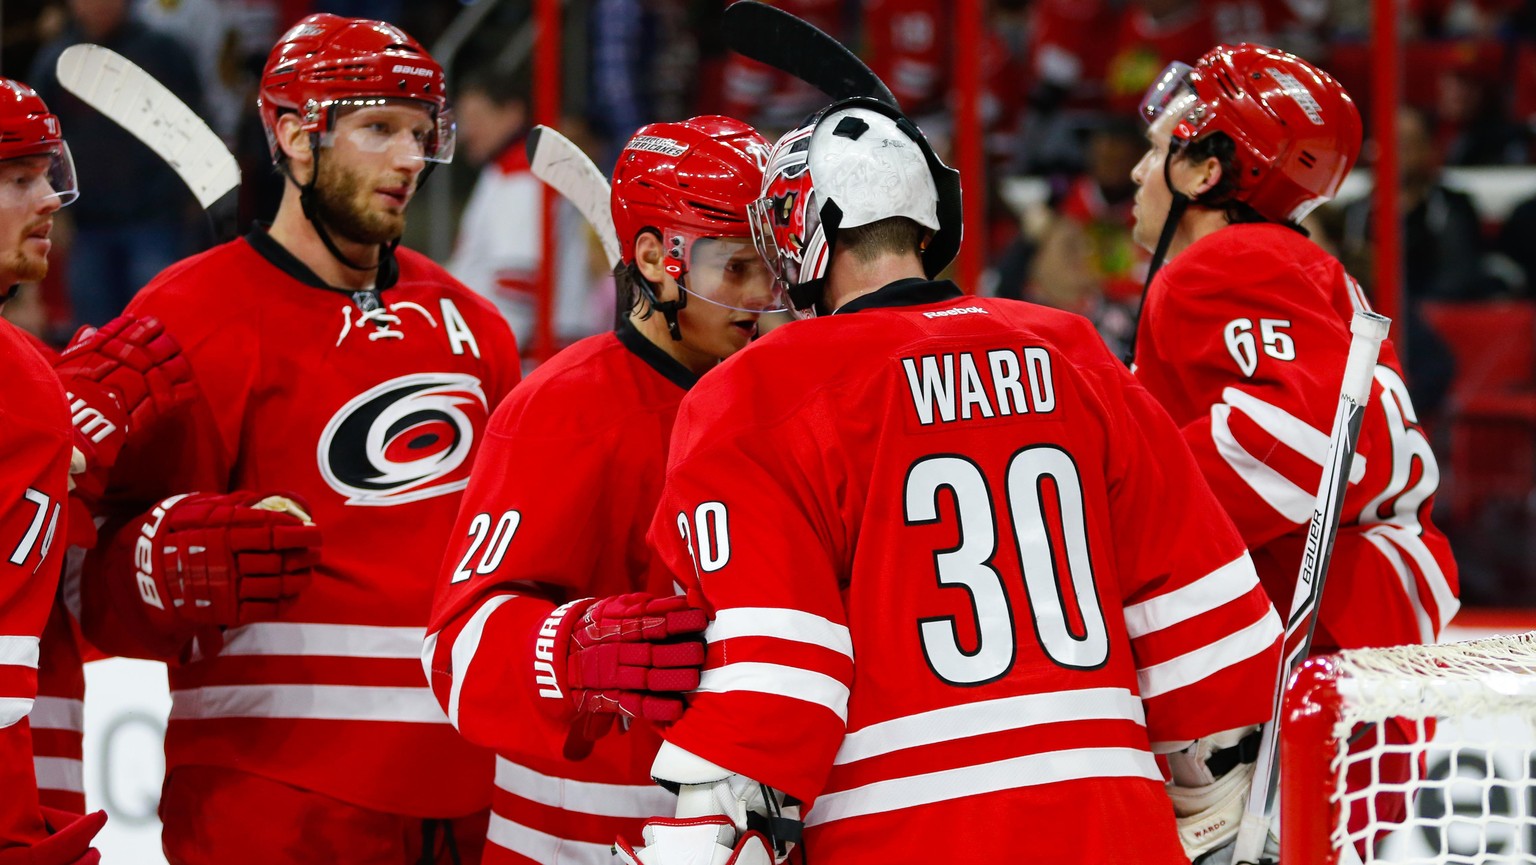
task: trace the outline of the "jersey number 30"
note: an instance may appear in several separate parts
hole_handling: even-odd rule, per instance
[[[1036,635],[1045,654],[1058,665],[1079,669],[1098,668],[1108,659],[1109,640],[1092,573],[1081,480],[1072,457],[1059,447],[1043,445],[1024,448],[1010,459],[1006,473],[1006,500],[1022,574],[1023,590]],[[997,519],[986,477],[977,465],[963,456],[935,455],[918,460],[909,470],[905,485],[905,521],[909,526],[938,522],[941,490],[953,495],[959,531],[958,546],[933,553],[939,586],[963,588],[969,593],[975,621],[976,647],[969,652],[961,645],[956,619],[950,616],[921,619],[919,625],[922,648],[932,670],[944,681],[957,685],[980,685],[1005,676],[1014,664],[1016,649],[1014,620],[1007,582],[994,563],[997,552]],[[1061,518],[1059,536],[1053,536],[1043,500],[1046,477],[1052,480]],[[1082,633],[1072,633],[1061,586],[1071,589],[1082,620]],[[1057,578],[1057,548],[1062,551],[1069,578]]]

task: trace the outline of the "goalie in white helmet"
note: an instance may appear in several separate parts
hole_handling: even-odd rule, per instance
[[[799,842],[813,861],[857,865],[933,859],[930,839],[943,839],[942,861],[1187,863],[1154,754],[1266,718],[1270,694],[1261,684],[1277,662],[1280,627],[1237,534],[1207,487],[1177,430],[1082,317],[1019,302],[969,296],[937,277],[957,252],[961,234],[959,181],[909,121],[889,105],[859,98],[834,104],[775,145],[752,221],[758,247],[798,308],[818,314],[775,330],[708,374],[683,400],[674,427],[667,479],[649,536],[658,559],[698,606],[713,612],[700,684],[652,764],[653,777],[680,790],[677,818],[648,822],[641,850],[619,843],[621,862],[651,864],[766,865]]]

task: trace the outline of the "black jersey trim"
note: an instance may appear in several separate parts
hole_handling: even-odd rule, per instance
[[[871,293],[859,296],[840,307],[834,314],[847,314],[872,309],[927,305],[962,297],[962,292],[956,284],[949,280],[934,281],[918,278],[908,278],[893,282]]]
[[[351,296],[356,290],[329,285],[310,268],[269,235],[269,225],[257,223],[245,237],[246,242],[262,257],[275,267],[302,284]],[[381,249],[381,257],[377,280],[372,290],[380,293],[394,286],[398,282],[399,270],[392,245],[386,243]]]
[[[689,390],[699,380],[698,376],[639,332],[632,322],[626,320],[621,322],[615,331],[615,335],[622,345],[665,378],[684,390]]]

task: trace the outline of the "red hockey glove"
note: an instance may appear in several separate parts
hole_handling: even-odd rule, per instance
[[[53,834],[30,847],[9,848],[0,852],[0,865],[97,865],[101,858],[99,852],[89,844],[107,820],[106,811],[99,811],[82,816],[49,808],[42,808],[42,814]]]
[[[84,468],[72,476],[82,499],[92,504],[101,495],[111,469],[126,440],[128,429],[149,429],[157,420],[200,395],[192,370],[181,349],[156,318],[119,316],[99,328],[83,327],[55,363],[55,370],[68,393],[76,446],[84,458]]]
[[[765,837],[756,831],[747,831],[736,841],[737,829],[727,817],[720,816],[679,819],[654,819],[647,822],[642,829],[642,838],[645,846],[637,850],[621,837],[617,840],[614,850],[615,861],[624,865],[690,865],[694,863],[707,863],[723,865],[774,865],[775,858]]]
[[[542,696],[571,701],[579,721],[596,720],[598,724],[588,729],[590,739],[602,734],[617,716],[640,718],[662,725],[678,720],[683,709],[682,693],[697,688],[706,652],[701,636],[707,622],[704,611],[691,607],[685,597],[657,598],[645,592],[605,598],[575,600],[553,611],[536,634],[534,677]]]
[[[311,523],[304,507],[291,499],[252,492],[239,492],[226,495],[194,494],[167,498],[139,520],[134,560],[140,599],[149,607],[150,618],[172,627],[185,624],[230,626],[271,618],[306,585],[320,554],[320,530]]]

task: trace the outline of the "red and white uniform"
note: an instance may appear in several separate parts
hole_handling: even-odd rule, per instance
[[[313,580],[277,621],[252,623],[193,641],[170,666],[172,707],[166,741],[168,799],[182,766],[239,771],[377,812],[424,818],[456,818],[488,807],[492,755],[467,743],[453,730],[422,680],[418,658],[435,574],[489,413],[520,377],[515,340],[496,310],[419,253],[398,249],[398,279],[383,276],[375,307],[332,288],[260,230],[168,268],[133,299],[128,314],[157,316],[183,349],[210,407],[209,420],[169,432],[137,453],[130,446],[119,459],[138,495],[241,490],[287,490],[304,500],[324,539]],[[119,574],[95,587],[88,567],[83,620],[87,635],[106,651],[153,643],[154,634],[131,633],[141,603],[133,585]],[[146,510],[142,500],[126,512]]]
[[[916,861],[912,838],[943,839],[945,861],[1186,863],[1151,743],[1187,740],[1267,718],[1281,628],[1238,538],[1166,416],[1115,360],[1086,319],[1028,304],[962,296],[951,283],[897,281],[824,317],[784,326],[711,372],[683,401],[651,542],[673,574],[712,609],[708,657],[698,692],[666,740],[702,758],[809,802],[805,843],[810,861],[873,863]],[[1024,814],[1032,825],[1071,827],[1062,831],[1007,831]],[[993,826],[997,831],[954,832],[956,826]]]
[[[14,846],[28,846],[46,837],[34,774],[33,736],[27,717],[33,710],[38,688],[39,645],[55,599],[64,550],[64,505],[71,448],[69,417],[62,387],[49,365],[14,325],[0,320],[0,355],[6,367],[6,385],[0,389],[0,423],[4,423],[6,446],[0,454],[0,787],[0,853]]]
[[[1337,260],[1295,231],[1274,224],[1236,224],[1221,229],[1191,245],[1160,271],[1149,291],[1139,327],[1135,375],[1178,423],[1206,478],[1247,542],[1264,585],[1277,606],[1289,608],[1334,416],[1350,338],[1348,321],[1368,301]],[[1457,569],[1446,538],[1429,520],[1440,474],[1410,401],[1394,346],[1383,342],[1319,613],[1313,651],[1434,642],[1459,607]]]
[[[496,791],[484,862],[607,865],[616,837],[638,837],[644,818],[674,811],[676,798],[652,783],[649,770],[661,739],[643,723],[599,739],[589,757],[574,762],[561,757],[573,714],[567,696],[540,697],[534,681],[534,638],[553,608],[572,599],[646,591],[662,596],[675,594],[670,576],[658,568],[644,538],[660,492],[676,407],[697,377],[626,323],[617,332],[588,337],[555,356],[521,383],[495,413],[446,558],[424,654],[435,694],[464,736],[497,751]]]

